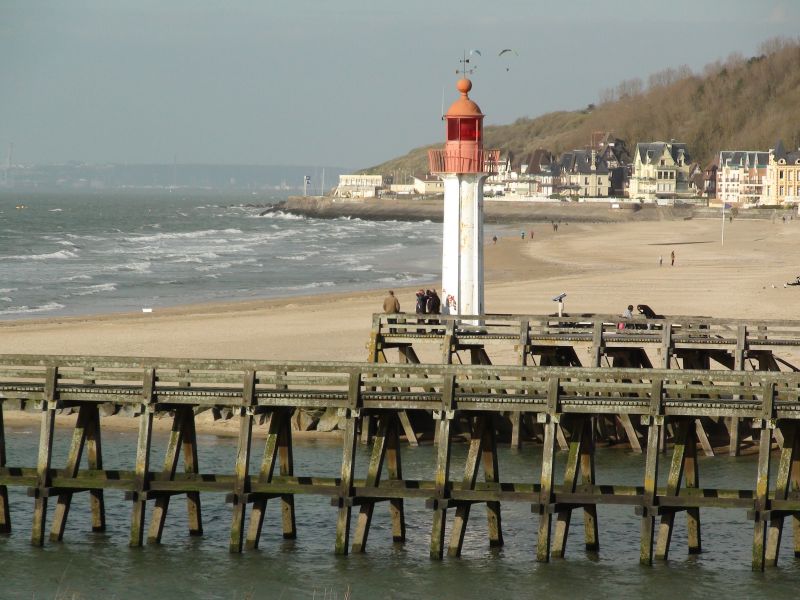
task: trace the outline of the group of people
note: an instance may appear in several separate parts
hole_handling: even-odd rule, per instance
[[[418,314],[440,314],[441,310],[441,300],[435,289],[431,289],[423,290],[421,289],[416,292],[416,301],[415,312]]]
[[[441,314],[441,300],[435,289],[431,289],[425,290],[421,289],[416,292],[416,301],[415,312],[418,314]],[[383,303],[383,311],[388,314],[399,313],[401,309],[399,301],[395,295],[393,290],[389,290],[387,295]]]
[[[647,319],[663,319],[664,316],[656,313],[651,307],[645,304],[636,304],[636,310],[638,314]],[[633,319],[634,315],[634,305],[628,305],[621,315],[623,319],[628,320]],[[629,326],[623,321],[617,324],[617,329],[624,329]],[[649,329],[652,327],[648,323],[647,328]]]

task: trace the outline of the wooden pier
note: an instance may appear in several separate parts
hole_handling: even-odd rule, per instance
[[[489,546],[503,546],[502,506],[512,502],[528,504],[539,517],[536,561],[565,556],[570,521],[575,511],[583,512],[585,550],[596,553],[602,549],[598,505],[630,505],[631,517],[640,521],[640,563],[668,559],[676,516],[684,512],[688,523],[688,553],[702,552],[701,510],[710,507],[729,509],[753,521],[753,569],[777,565],[785,519],[792,520],[795,556],[800,558],[800,373],[765,370],[640,368],[509,365],[333,363],[107,357],[0,355],[0,532],[11,534],[8,487],[26,488],[32,501],[32,544],[46,544],[47,511],[51,498],[55,503],[49,538],[54,543],[64,539],[74,494],[88,494],[93,531],[105,529],[104,493],[122,492],[131,503],[130,545],[160,542],[173,496],[185,496],[189,509],[188,535],[203,535],[201,493],[217,493],[233,505],[229,547],[232,552],[258,547],[268,501],[281,502],[281,528],[284,538],[296,537],[294,499],[298,493],[327,496],[336,511],[335,553],[365,552],[375,506],[387,506],[392,521],[392,543],[403,543],[406,536],[405,501],[424,502],[430,511],[430,557],[460,556],[473,505],[486,505]],[[752,486],[746,489],[704,488],[697,458],[699,418],[736,419],[752,423],[759,453]],[[335,408],[344,422],[341,471],[325,478],[296,472],[292,457],[291,412],[298,407]],[[624,415],[646,431],[646,454],[639,486],[597,480],[594,466],[596,421],[606,415]],[[493,420],[504,414],[531,414],[544,431],[540,474],[521,481],[504,481]],[[403,478],[400,449],[401,413],[428,410],[435,418],[438,442],[432,481]],[[221,418],[238,418],[239,432],[234,473],[208,473],[199,462],[195,415],[208,409]],[[11,408],[41,411],[38,453],[23,464],[8,465],[1,410]],[[128,470],[104,469],[101,438],[103,415],[120,413],[138,420],[138,442]],[[738,348],[755,352],[768,343],[788,339],[789,324],[749,336],[749,326],[719,339],[720,352]],[[69,452],[64,465],[53,465],[54,427],[65,412],[78,412]],[[451,473],[452,425],[468,422],[469,451],[463,473]],[[688,330],[666,324],[659,330],[632,330],[632,335],[673,350]],[[171,417],[173,424],[163,463],[152,462],[153,417]],[[613,346],[609,333],[595,324],[579,339],[606,355]],[[446,328],[447,353],[467,340],[454,321],[430,325]],[[560,478],[554,469],[559,430],[567,444],[567,463]],[[417,334],[387,332],[372,341],[373,351]],[[515,334],[523,348],[542,347],[534,336],[530,321]],[[376,424],[368,446],[358,444],[358,434],[367,416]],[[262,455],[255,446],[253,429],[257,419],[267,427]],[[364,451],[369,457],[365,475],[356,473],[356,456]],[[671,431],[671,459],[662,456],[664,431]],[[661,468],[667,469],[666,485],[657,485]],[[489,330],[475,332],[485,346]],[[263,456],[257,469],[250,469],[255,456]],[[358,512],[351,538],[352,511]]]
[[[685,369],[720,369],[740,371],[798,371],[800,362],[800,321],[723,319],[703,317],[675,316],[653,319],[640,318],[624,319],[617,315],[589,314],[556,316],[550,315],[484,315],[469,317],[432,316],[405,313],[397,315],[374,314],[367,359],[372,362],[388,362],[390,350],[397,349],[397,361],[403,363],[438,362],[449,364],[518,365]],[[757,440],[748,423],[732,417],[721,423],[715,418],[713,423],[705,417],[696,421],[699,442],[705,455],[714,455],[709,427],[724,437],[731,456],[740,454],[745,436],[751,445]],[[625,414],[601,418],[598,433],[604,441],[627,442],[634,451],[644,452],[646,432]],[[527,419],[524,412],[509,413],[512,447],[519,447],[523,439],[542,439],[542,428]],[[566,450],[565,435],[558,430],[558,442]],[[407,416],[401,415],[406,431],[410,427]]]

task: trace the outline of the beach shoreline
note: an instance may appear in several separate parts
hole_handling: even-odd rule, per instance
[[[620,314],[628,304],[646,303],[662,314],[754,319],[792,319],[800,300],[800,288],[782,286],[797,275],[800,258],[800,222],[781,223],[762,220],[735,221],[726,228],[724,246],[720,239],[719,223],[701,220],[602,224],[563,223],[557,232],[548,225],[519,224],[505,228],[497,243],[485,243],[486,305],[488,314],[551,314],[557,309],[551,298],[566,291],[566,312]],[[330,293],[224,303],[209,303],[160,309],[150,313],[126,313],[0,321],[4,354],[32,354],[324,361],[365,361],[373,313],[380,311],[387,287],[367,291]],[[415,285],[395,288],[402,310],[413,312]],[[437,362],[438,352],[420,353],[423,361]],[[497,356],[496,361],[514,365],[514,356]],[[224,423],[209,423],[209,431],[223,431]],[[676,251],[675,267],[668,264],[671,251]]]

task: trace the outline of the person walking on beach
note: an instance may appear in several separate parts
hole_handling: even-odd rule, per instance
[[[675,262],[675,254],[674,250],[672,250],[670,255],[671,261],[671,266],[674,266]]]
[[[525,238],[525,234],[524,230],[522,230],[520,236],[521,234],[521,239],[524,240]]]
[[[496,235],[494,235],[492,239],[494,245],[496,245],[498,239]]]
[[[659,255],[658,260],[659,267],[661,267],[663,264],[663,256],[661,255]]]

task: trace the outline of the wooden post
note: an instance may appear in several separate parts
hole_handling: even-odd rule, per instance
[[[762,418],[760,422],[760,433],[758,466],[754,505],[754,509],[752,513],[755,523],[754,530],[754,540],[752,554],[752,570],[757,571],[763,571],[765,566],[765,559],[767,524],[767,518],[769,507],[769,496],[768,498],[772,438],[773,412],[775,385],[774,381],[766,381],[763,386],[762,401]]]
[[[554,459],[555,451],[559,390],[560,385],[558,377],[552,377],[549,381],[547,408],[547,412],[538,414],[545,419],[544,430],[544,440],[542,460],[540,496],[538,505],[539,521],[537,544],[537,562],[548,562],[550,557],[551,535],[551,528],[553,508]]]
[[[747,330],[746,325],[739,325],[737,329],[737,344],[734,353],[734,370],[739,371],[744,371],[744,360],[746,349]],[[730,456],[738,456],[740,452],[740,419],[737,417],[731,417],[730,421],[729,432],[730,437],[729,452]],[[738,399],[741,396],[734,396]]]
[[[654,380],[651,393],[650,414],[644,418],[648,421],[648,441],[646,459],[642,505],[639,509],[641,518],[640,565],[652,565],[654,527],[657,508],[657,490],[660,434],[663,423],[661,407],[663,384],[663,380]]]
[[[518,364],[523,367],[527,365],[528,353],[530,349],[530,328],[528,319],[523,319],[520,323],[519,352],[518,357]],[[510,416],[512,429],[511,436],[511,448],[517,449],[521,448],[521,428],[523,420],[523,414],[519,411],[513,411]],[[518,393],[523,394],[524,390],[520,389]]]
[[[252,437],[253,415],[253,406],[255,402],[255,385],[256,375],[254,370],[247,370],[244,375],[242,406],[240,410],[240,425],[236,464],[235,465],[235,480],[233,494],[233,511],[229,547],[230,553],[241,553],[243,545],[247,502],[246,495],[249,491],[249,467]]]
[[[294,472],[292,437],[290,416],[287,411],[282,411],[281,416],[279,434],[277,441],[278,447],[279,471],[281,476],[292,476]],[[297,535],[294,496],[293,494],[283,494],[280,499],[281,507],[282,533],[283,539],[296,539]]]
[[[360,415],[361,374],[354,370],[350,375],[348,395],[349,405],[344,411],[346,420],[343,443],[343,454],[341,472],[341,480],[338,501],[338,509],[335,549],[335,553],[339,555],[347,555],[349,547],[350,523],[354,491],[353,485],[357,439],[356,432]]]
[[[10,507],[8,499],[7,485],[0,485],[0,534],[6,534],[11,533]],[[5,434],[3,414],[3,402],[0,400],[0,469],[5,468],[7,460],[5,441]]]
[[[402,470],[400,448],[400,442],[398,424],[398,419],[390,419],[389,426],[387,432],[386,452],[385,461],[387,474],[389,480],[398,481],[402,481]],[[393,543],[404,543],[406,536],[406,528],[404,514],[404,505],[402,497],[389,500],[390,508],[390,514],[392,525],[392,533]]]
[[[88,407],[90,414],[86,429],[86,441],[87,463],[89,469],[98,471],[103,469],[100,416],[97,404],[93,404]],[[89,490],[93,532],[102,532],[106,530],[105,508],[104,501],[104,492],[101,488],[94,490]]]
[[[133,502],[129,546],[138,547],[142,545],[144,533],[147,493],[149,485],[149,465],[152,436],[153,406],[154,392],[156,377],[154,368],[147,368],[144,372],[141,411],[139,425],[135,471],[134,491],[131,495]]]
[[[40,430],[40,435],[37,465],[37,486],[34,490],[35,501],[31,541],[34,546],[43,546],[44,542],[46,515],[50,481],[50,470],[52,455],[55,415],[57,404],[57,393],[58,367],[47,367],[45,376],[44,395],[44,402]]]
[[[442,390],[442,408],[438,414],[434,413],[434,417],[437,421],[437,460],[434,481],[434,496],[429,503],[433,510],[433,514],[430,553],[432,559],[439,560],[443,559],[445,534],[446,514],[449,492],[449,467],[451,443],[450,436],[450,430],[451,422],[454,417],[453,404],[455,388],[455,376],[448,373],[444,375]],[[448,324],[452,327],[452,321]]]

